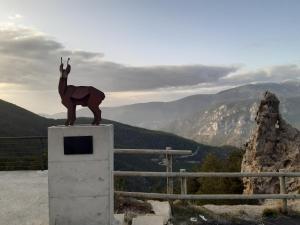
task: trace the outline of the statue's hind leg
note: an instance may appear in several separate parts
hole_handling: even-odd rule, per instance
[[[94,125],[98,125],[100,124],[101,116],[101,109],[100,111],[99,106],[102,101],[102,100],[97,97],[98,96],[93,95],[92,94],[88,100],[88,108],[93,112],[94,116],[94,121],[91,123]]]
[[[101,111],[97,105],[96,110],[96,116],[97,114],[96,118],[95,125],[99,125],[101,120]]]
[[[100,110],[99,105],[101,104],[102,100],[103,99],[97,99],[96,106],[95,104],[96,119],[96,123],[94,124],[99,125],[100,123],[100,122],[102,119],[101,114],[102,116],[102,111]]]
[[[94,122],[93,120],[92,125],[99,125],[101,118],[101,110],[97,107],[99,106],[96,106],[92,105],[94,106],[89,106],[89,109],[93,112],[94,116]]]
[[[96,113],[94,107],[90,106],[87,107],[92,111],[92,112],[94,116],[94,121],[93,119],[92,125],[95,125],[96,121]]]

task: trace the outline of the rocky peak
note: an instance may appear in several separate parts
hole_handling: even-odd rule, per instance
[[[266,91],[260,103],[255,120],[256,122],[256,127],[252,135],[249,140],[245,145],[245,152],[242,163],[241,170],[243,172],[275,172],[281,169],[291,172],[296,171],[300,171],[300,132],[295,128],[288,124],[282,117],[279,111],[279,106],[280,102],[276,95],[268,91]],[[244,178],[244,193],[248,194],[257,193],[279,193],[279,182],[278,178],[267,178]],[[300,178],[287,178],[287,188],[288,192],[294,192],[299,190],[300,184]]]

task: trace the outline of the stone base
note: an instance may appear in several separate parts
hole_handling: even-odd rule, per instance
[[[109,225],[113,224],[113,134],[113,125],[102,125],[100,126],[73,126],[69,127],[63,126],[50,127],[48,130],[48,165],[49,205],[50,225]],[[64,155],[64,137],[69,137],[71,136],[92,136],[93,144],[93,154],[78,154]]]

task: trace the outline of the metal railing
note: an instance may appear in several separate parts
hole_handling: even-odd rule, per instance
[[[166,170],[165,174],[171,174],[173,169],[173,155],[191,155],[193,151],[189,150],[174,150],[173,151],[171,147],[165,147],[167,148],[162,150],[152,149],[114,149],[114,154],[137,154],[142,155],[140,154],[149,155],[149,154],[156,155],[165,155],[164,165],[166,166]],[[174,185],[173,178],[174,177],[170,176],[166,175],[167,183],[167,193],[169,194],[173,194]],[[134,171],[114,171],[114,175],[117,176],[126,176],[132,172],[134,173]],[[139,172],[140,176],[144,176],[142,174],[145,172]],[[186,183],[185,186],[187,186]]]
[[[22,137],[18,136],[19,137],[0,137],[0,170],[43,170],[47,169],[47,136],[26,136]]]

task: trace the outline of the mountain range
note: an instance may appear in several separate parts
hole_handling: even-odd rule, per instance
[[[196,142],[167,132],[149,130],[128,125],[109,120],[103,120],[102,123],[109,123],[114,125],[114,142],[115,148],[140,149],[165,149],[167,146],[176,149],[192,150],[194,154],[188,157],[184,157],[181,163],[189,161],[200,161],[207,153],[214,153],[222,157],[226,156],[229,150],[230,151],[234,149],[230,147],[217,147],[205,145]],[[48,119],[33,113],[18,106],[2,100],[0,100],[0,137],[40,136],[47,136],[47,127],[51,126],[64,124],[64,119]],[[121,155],[115,158],[117,161],[121,160],[121,163],[116,163],[117,168],[122,169],[123,168],[136,170],[137,169],[151,169],[151,167],[159,168],[156,164],[149,162],[149,156],[143,158],[148,160],[146,162],[139,156],[121,156]],[[91,118],[78,118],[77,124],[90,124],[92,120]],[[1,139],[0,141],[5,141],[5,139]]]
[[[292,124],[296,127],[300,128],[300,109],[299,105],[300,101],[300,83],[290,82],[285,82],[281,83],[261,83],[245,85],[233,88],[214,94],[200,94],[186,97],[175,101],[167,102],[155,102],[143,103],[114,107],[105,107],[102,109],[104,117],[109,119],[139,127],[170,132],[199,142],[217,146],[224,145],[233,145],[239,147],[245,143],[249,136],[254,125],[254,120],[259,100],[266,90],[274,92],[279,98],[281,102],[281,111],[284,117]],[[78,111],[77,115],[82,116],[92,116],[85,108]],[[53,118],[64,118],[66,113],[60,113],[49,116]]]

